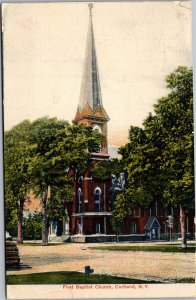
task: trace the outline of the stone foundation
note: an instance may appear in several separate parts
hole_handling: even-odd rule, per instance
[[[74,243],[96,243],[113,242],[117,242],[117,236],[115,235],[74,235],[70,237],[70,241]],[[146,239],[146,235],[142,234],[133,234],[131,235],[119,235],[118,240],[119,242],[134,241],[145,241]]]

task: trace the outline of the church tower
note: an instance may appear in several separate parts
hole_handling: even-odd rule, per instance
[[[96,236],[112,234],[111,219],[111,180],[96,179],[92,177],[90,169],[89,169],[84,173],[76,176],[74,186],[74,200],[72,204],[70,223],[70,231],[74,241],[82,238],[86,241],[87,236],[96,234]],[[85,56],[83,74],[80,95],[79,102],[75,118],[76,123],[82,123],[93,128],[94,130],[98,130],[103,136],[101,147],[99,152],[91,153],[92,163],[102,160],[109,160],[107,136],[107,124],[109,118],[103,106],[100,83],[97,59],[92,18],[92,11],[93,5],[89,3],[89,22]]]
[[[93,4],[89,3],[89,20],[88,33],[87,37],[85,58],[84,62],[83,75],[81,87],[79,103],[75,119],[76,123],[82,123],[86,125],[91,126],[96,130],[98,130],[103,136],[103,141],[101,146],[101,150],[99,154],[94,154],[94,156],[108,156],[107,131],[107,122],[110,120],[103,106],[102,100],[100,83],[98,67],[94,35],[92,17],[92,12]]]

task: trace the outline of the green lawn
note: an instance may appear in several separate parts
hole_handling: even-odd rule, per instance
[[[195,278],[183,278],[181,279],[180,279],[176,282],[179,283],[195,283]]]
[[[63,272],[54,272],[38,273],[18,275],[6,275],[7,284],[11,285],[30,284],[156,284],[165,283],[158,281],[150,281],[137,279],[133,279],[121,277],[112,276],[108,275],[101,275],[93,274],[86,277],[84,273],[74,272],[67,272],[61,271]],[[195,278],[183,278],[181,279],[177,279],[171,280],[171,283],[195,283]]]
[[[24,243],[19,243],[20,246],[41,246],[43,245],[41,243],[37,243],[31,242],[33,243],[26,242],[22,242]],[[62,245],[66,245],[66,243],[50,243],[46,246],[44,246],[42,247],[55,246]]]
[[[182,248],[178,245],[163,245],[145,246],[125,246],[121,245],[117,246],[108,245],[106,246],[102,246],[92,247],[91,249],[97,250],[97,249],[101,250],[118,251],[152,251],[165,252],[184,253],[195,253],[195,247],[193,246],[188,246],[187,250]]]
[[[92,274],[86,277],[84,273],[74,272],[47,272],[45,273],[37,273],[21,275],[7,275],[7,284],[13,285],[22,284],[137,284],[160,283],[162,282],[153,281],[149,281],[136,279],[132,279],[121,277],[112,276],[106,275],[102,275]]]

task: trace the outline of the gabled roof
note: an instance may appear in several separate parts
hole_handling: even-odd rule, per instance
[[[98,105],[95,109],[93,113],[93,116],[99,117],[109,120],[109,117],[106,112],[102,105]]]
[[[151,230],[153,228],[159,228],[160,226],[160,224],[156,217],[150,217],[144,227],[144,230]]]
[[[85,116],[92,115],[93,114],[93,110],[92,109],[88,103],[86,103],[86,104],[82,111],[81,110],[81,114]]]

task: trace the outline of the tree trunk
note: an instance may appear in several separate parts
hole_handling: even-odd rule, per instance
[[[180,207],[180,217],[181,229],[181,233],[182,245],[181,243],[182,248],[187,248],[186,233],[186,216],[185,211],[182,206],[181,204]]]
[[[23,211],[24,203],[24,199],[20,199],[19,202],[19,212],[18,221],[17,236],[17,243],[23,243]]]
[[[48,223],[47,206],[47,194],[45,191],[42,199],[43,218],[42,221],[42,244],[43,246],[47,246],[48,244]]]

